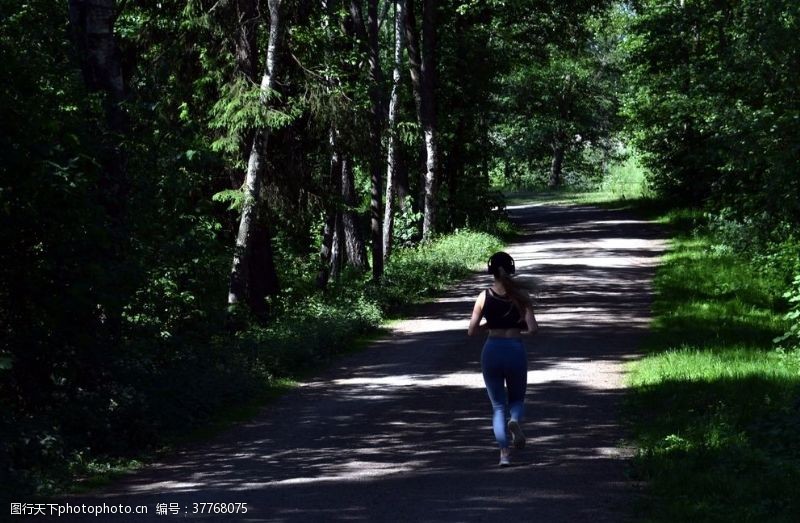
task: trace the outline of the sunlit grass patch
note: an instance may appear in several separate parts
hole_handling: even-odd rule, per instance
[[[715,347],[710,350],[698,349],[687,345],[680,348],[659,353],[646,358],[635,366],[629,377],[630,386],[642,388],[668,381],[706,382],[711,383],[718,380],[733,379],[746,379],[752,377],[760,377],[776,380],[783,380],[789,383],[798,377],[796,367],[786,364],[784,356],[776,351],[754,351],[748,346],[737,346],[726,349]]]
[[[690,233],[702,221],[696,212],[673,213],[663,221],[672,225],[676,235],[656,277],[653,332],[646,347],[647,356],[632,365],[628,378],[631,389],[628,411],[639,452],[635,468],[636,475],[648,482],[650,495],[642,508],[642,521],[796,521],[800,512],[797,493],[800,474],[800,357],[777,349],[771,340],[786,330],[781,278],[731,251],[717,248],[714,238],[704,233]]]
[[[375,297],[384,309],[395,309],[413,303],[444,289],[449,283],[466,276],[478,267],[483,265],[491,254],[502,248],[503,243],[498,237],[487,233],[467,230],[461,230],[417,247],[402,249],[395,251],[386,266],[382,284],[376,291]]]
[[[623,161],[614,163],[609,167],[608,171],[599,185],[598,192],[605,195],[609,198],[616,199],[628,199],[647,198],[651,197],[653,193],[648,186],[646,169],[641,165],[635,155],[630,155]]]

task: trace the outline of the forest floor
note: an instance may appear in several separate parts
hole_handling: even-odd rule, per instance
[[[204,443],[198,443],[96,491],[60,499],[61,504],[147,505],[149,515],[59,517],[58,521],[167,521],[186,517],[208,521],[466,521],[611,522],[631,519],[631,507],[642,489],[627,475],[633,450],[626,445],[626,432],[621,423],[625,364],[635,358],[650,321],[651,279],[666,245],[661,228],[624,210],[543,203],[511,207],[510,214],[523,232],[507,250],[516,259],[518,277],[535,283],[540,334],[527,340],[529,363],[526,421],[527,448],[512,455],[512,467],[500,468],[491,426],[491,410],[480,372],[481,338],[467,338],[466,329],[475,296],[490,283],[489,275],[477,274],[452,288],[433,302],[421,305],[411,318],[393,324],[391,334],[364,350],[347,355],[270,404],[256,417]],[[246,503],[247,513],[214,515],[194,513],[211,508],[203,503]],[[175,515],[156,515],[157,504],[173,505]]]

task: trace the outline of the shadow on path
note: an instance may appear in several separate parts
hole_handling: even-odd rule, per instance
[[[101,521],[167,521],[183,517],[215,521],[481,521],[600,522],[623,521],[637,488],[624,476],[628,451],[619,446],[624,434],[618,423],[624,362],[636,357],[636,347],[649,322],[650,280],[664,245],[659,230],[620,211],[544,205],[514,209],[511,217],[524,227],[523,238],[508,249],[517,261],[519,277],[535,282],[541,334],[528,341],[527,448],[513,456],[514,467],[499,469],[491,427],[491,407],[483,387],[479,361],[483,339],[467,338],[465,331],[474,298],[491,281],[480,274],[458,285],[436,302],[422,306],[414,317],[397,325],[391,337],[360,353],[343,357],[324,373],[269,405],[256,419],[235,428],[214,441],[188,449],[93,494],[62,500],[69,503],[147,505],[149,515],[104,516]],[[192,514],[195,502],[247,503],[248,513],[235,515]],[[156,515],[157,503],[176,504],[178,515]],[[99,521],[93,516],[62,518],[58,521]]]

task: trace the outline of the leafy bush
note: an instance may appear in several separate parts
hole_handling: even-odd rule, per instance
[[[467,231],[458,231],[453,234],[440,237],[430,243],[396,250],[389,259],[380,285],[375,285],[364,275],[346,273],[339,281],[331,282],[325,293],[309,293],[299,274],[295,275],[293,287],[285,289],[283,295],[273,301],[274,318],[267,326],[253,325],[236,334],[235,342],[237,352],[251,355],[256,366],[266,376],[271,379],[283,376],[291,376],[318,365],[351,346],[354,339],[376,328],[387,314],[440,290],[453,281],[466,275],[502,245],[498,239],[486,233]]]
[[[794,279],[792,287],[782,295],[787,299],[791,306],[791,310],[787,312],[784,318],[790,322],[790,327],[782,336],[775,338],[774,342],[781,345],[784,348],[795,351],[795,356],[800,356],[800,274],[797,274]]]
[[[413,200],[411,196],[407,196],[402,202],[399,209],[395,212],[393,232],[393,244],[397,247],[409,247],[415,244],[421,237],[421,229],[423,218],[423,213],[418,211],[413,211]]]
[[[286,304],[272,322],[265,326],[253,325],[236,335],[236,343],[241,351],[252,355],[258,367],[269,379],[295,375],[328,359],[334,354],[345,349],[354,338],[379,326],[382,320],[382,314],[378,306],[350,287],[339,285],[336,290],[325,295],[319,293],[300,300],[286,300]]]
[[[482,263],[503,244],[497,238],[487,233],[464,230],[437,239],[430,243],[395,251],[386,265],[382,285],[373,289],[372,295],[385,311],[407,304],[444,288],[449,282],[465,276],[478,265]]]

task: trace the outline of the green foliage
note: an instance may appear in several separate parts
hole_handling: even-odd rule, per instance
[[[212,200],[216,202],[227,203],[229,211],[240,211],[244,202],[244,192],[240,190],[227,189],[216,193],[212,196]]]
[[[375,298],[386,311],[407,305],[442,289],[449,283],[468,274],[487,259],[502,246],[498,238],[486,233],[462,230],[435,240],[428,244],[396,250],[387,262],[381,287],[373,289]]]
[[[395,213],[393,235],[393,245],[400,247],[410,247],[420,240],[423,217],[423,212],[413,210],[413,199],[409,196],[404,199],[399,208]]]
[[[615,162],[608,168],[608,173],[602,177],[598,189],[602,193],[607,194],[614,198],[628,199],[645,198],[653,196],[648,185],[647,172],[641,165],[635,155],[630,155],[623,161],[619,162]]]
[[[430,243],[397,250],[389,259],[384,277],[378,286],[362,275],[351,272],[331,283],[324,293],[312,291],[312,267],[299,266],[284,273],[283,281],[291,282],[280,295],[271,301],[273,318],[267,325],[252,324],[236,334],[231,346],[234,353],[249,355],[255,367],[271,380],[286,376],[296,376],[329,360],[337,354],[352,348],[355,339],[376,329],[386,317],[445,288],[448,284],[467,275],[501,247],[500,240],[488,234],[468,231],[458,231],[453,234],[440,237]]]
[[[224,134],[212,143],[211,150],[227,153],[234,157],[241,155],[242,140],[256,129],[266,129],[273,131],[287,126],[300,116],[299,106],[291,107],[285,111],[276,108],[276,104],[280,102],[281,97],[277,91],[262,93],[259,85],[255,85],[247,79],[240,78],[235,81],[223,86],[221,96],[211,109],[210,128],[224,130]],[[238,166],[243,168],[243,163],[239,162]]]
[[[677,3],[654,1],[635,2],[625,43],[628,56],[627,84],[630,88],[625,104],[629,133],[637,149],[643,152],[646,166],[652,171],[654,187],[662,194],[692,205],[709,198],[717,207],[733,208],[740,218],[766,212],[772,216],[796,224],[800,218],[797,195],[800,191],[796,174],[800,151],[798,145],[800,108],[796,94],[800,71],[796,66],[800,50],[795,34],[800,20],[800,4],[783,0],[769,2],[747,0],[730,3],[695,0]]]
[[[800,458],[798,412],[800,393],[800,361],[791,353],[775,349],[771,340],[786,328],[781,297],[783,278],[776,270],[758,268],[752,258],[730,249],[716,249],[723,239],[710,233],[705,218],[695,212],[692,219],[699,227],[685,227],[687,213],[672,213],[679,222],[672,248],[656,276],[655,323],[647,345],[648,355],[631,367],[628,415],[632,422],[639,451],[635,469],[637,477],[647,481],[651,494],[643,504],[641,519],[649,521],[791,521],[799,508],[792,492],[800,478]]]
[[[747,419],[792,436],[783,412],[796,371],[797,307],[799,262],[797,151],[797,5],[784,1],[723,3],[697,0],[668,4],[647,0],[606,10],[609,1],[438,2],[437,107],[440,152],[440,231],[457,231],[419,246],[421,149],[415,102],[407,84],[401,88],[399,129],[407,195],[395,220],[395,252],[379,285],[347,270],[322,293],[314,285],[324,212],[341,204],[331,181],[329,130],[336,128],[337,150],[353,164],[362,217],[368,200],[370,79],[365,55],[342,21],[345,11],[321,12],[318,4],[283,2],[287,24],[278,90],[264,94],[236,68],[237,3],[206,1],[123,2],[114,30],[128,96],[121,108],[128,125],[110,130],[106,95],[87,90],[63,5],[48,0],[0,1],[0,61],[9,80],[0,85],[0,245],[0,322],[5,328],[0,350],[0,468],[10,471],[10,492],[50,492],[76,475],[106,470],[208,423],[220,412],[260,395],[272,384],[331,358],[407,304],[424,299],[484,260],[512,230],[493,185],[545,183],[554,143],[568,148],[564,177],[582,187],[603,177],[603,189],[612,196],[634,197],[647,171],[659,193],[712,202],[704,228],[714,233],[714,242],[683,245],[693,255],[676,258],[660,289],[674,307],[662,309],[664,338],[683,340],[652,371],[682,382],[697,367],[708,368],[709,389],[699,388],[704,419],[654,435],[654,448],[665,456],[709,449],[737,465],[742,455],[792,478],[794,457],[770,436],[764,441],[782,451],[767,451]],[[270,316],[255,319],[227,316],[224,301],[242,194],[238,187],[255,130],[268,128],[261,217],[268,222],[283,292],[269,299]],[[618,159],[617,108],[622,93],[629,137],[642,153],[641,166]],[[735,386],[746,379],[759,394],[740,403],[756,410],[757,398],[770,397],[764,416],[734,413]],[[125,201],[110,200],[109,174],[125,172]],[[266,49],[265,17],[259,18],[257,48]],[[745,273],[737,262],[747,256],[760,268]],[[390,42],[391,24],[384,23],[379,40]],[[622,60],[628,69],[626,89],[619,80]],[[660,387],[665,381],[655,377],[641,387]],[[721,390],[724,407],[709,399]],[[774,512],[753,504],[756,516]],[[770,348],[777,336],[785,350]],[[769,481],[779,495],[785,484]],[[714,255],[715,270],[703,259]]]
[[[557,26],[554,32],[530,48],[520,48],[518,42],[523,36],[514,33],[513,41],[503,42],[512,49],[505,49],[515,60],[502,77],[497,101],[505,117],[494,125],[492,138],[499,148],[497,159],[502,158],[504,186],[510,188],[540,188],[547,185],[555,148],[566,151],[564,163],[564,183],[569,186],[590,186],[597,178],[601,167],[611,156],[613,134],[618,126],[617,107],[619,103],[616,85],[620,74],[617,53],[619,29],[615,25],[616,9],[606,9],[607,3],[598,2],[591,5],[572,4],[565,11],[556,10],[542,14],[544,27]],[[519,22],[511,20],[509,24],[513,27]]]
[[[781,346],[794,351],[795,360],[800,362],[800,274],[795,276],[791,289],[783,294],[783,297],[787,299],[792,309],[783,317],[789,322],[790,326],[788,330],[781,336],[777,337],[773,341]]]
[[[351,347],[356,338],[375,329],[381,324],[383,316],[377,304],[367,299],[351,280],[348,286],[338,285],[331,289],[331,294],[299,297],[295,300],[280,300],[284,305],[280,314],[266,326],[253,325],[236,335],[235,344],[239,350],[252,354],[259,369],[272,379],[284,376],[294,376],[317,366]]]

